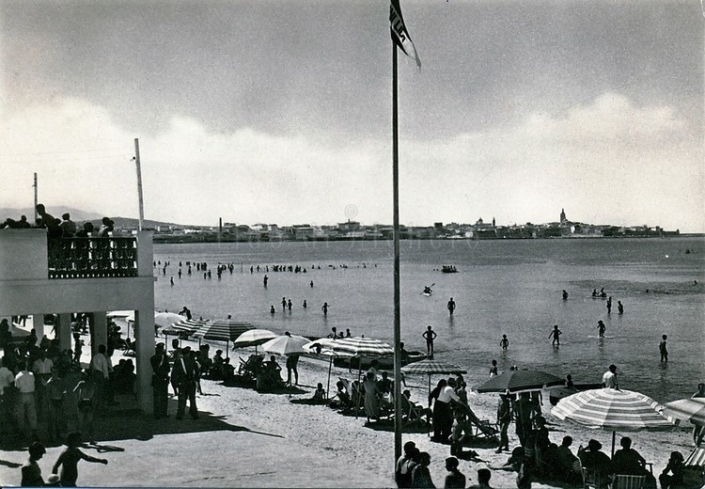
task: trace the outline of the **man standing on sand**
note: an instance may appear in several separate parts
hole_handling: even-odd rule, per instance
[[[662,335],[662,340],[659,345],[660,355],[660,362],[667,363],[668,361],[667,340],[667,335],[663,334],[665,335]]]
[[[603,374],[602,383],[605,388],[613,388],[618,389],[617,374],[617,368],[613,363],[609,367],[608,371]]]
[[[153,394],[153,407],[155,420],[168,417],[167,409],[169,377],[170,369],[169,362],[165,350],[165,344],[160,342],[156,346],[155,355],[150,358],[150,361],[153,372],[152,380]]]
[[[451,297],[447,304],[447,308],[451,316],[453,315],[454,311],[456,308],[456,304],[452,297]]]

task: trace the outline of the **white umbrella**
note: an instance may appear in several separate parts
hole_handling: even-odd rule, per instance
[[[664,406],[663,413],[667,415],[683,421],[689,421],[694,424],[701,425],[705,425],[705,398],[687,398],[666,403]]]
[[[253,346],[255,346],[256,351],[258,346],[270,340],[277,338],[277,334],[269,330],[263,329],[252,329],[245,332],[236,339],[233,344],[233,348],[239,348]]]
[[[154,320],[155,325],[161,328],[168,328],[184,320],[184,317],[179,315],[175,313],[163,312],[155,313]]]
[[[593,429],[606,429],[612,431],[612,455],[614,455],[614,448],[616,431],[631,431],[668,429],[673,427],[674,421],[660,414],[658,403],[646,395],[631,391],[609,388],[583,391],[561,399],[551,412],[560,419],[569,420]]]
[[[303,346],[311,341],[307,338],[296,335],[283,335],[272,339],[262,344],[262,348],[268,353],[273,354],[283,355],[283,356],[295,354],[300,354],[304,353]]]

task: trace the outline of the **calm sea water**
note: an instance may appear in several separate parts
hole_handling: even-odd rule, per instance
[[[408,350],[426,350],[422,334],[429,324],[437,332],[436,357],[466,367],[469,386],[485,380],[491,360],[496,358],[502,371],[513,365],[543,370],[561,376],[572,374],[575,381],[598,382],[610,362],[619,366],[621,387],[642,392],[661,402],[692,395],[698,382],[705,382],[705,240],[700,238],[532,240],[526,241],[407,241],[401,243],[401,284],[402,338]],[[170,262],[165,276],[158,265],[155,292],[157,309],[176,312],[187,305],[195,317],[223,318],[229,315],[262,328],[311,336],[326,336],[332,328],[393,342],[393,251],[391,242],[169,244],[155,246],[155,261]],[[605,301],[591,298],[591,289],[603,287],[614,298],[612,314],[608,316]],[[185,262],[207,262],[213,277],[207,280],[193,265],[193,276],[187,276]],[[669,364],[659,364],[660,335],[668,334]],[[308,273],[272,272],[274,264],[303,266]],[[548,335],[556,323],[563,332],[560,348],[553,348]],[[234,263],[234,273],[225,272],[219,281],[214,269],[218,263]],[[460,273],[446,275],[438,271],[443,264],[455,265]],[[607,326],[606,338],[598,339],[597,321],[602,319]],[[502,334],[507,334],[511,344],[505,353],[498,347]],[[451,318],[445,305],[452,296],[458,307]],[[282,312],[281,298],[293,299],[292,311]],[[432,297],[422,296],[423,286],[434,284]],[[263,287],[264,266],[270,266],[268,288]],[[324,301],[331,305],[326,318],[320,309]],[[617,301],[624,303],[624,315],[617,315]],[[567,302],[560,299],[563,288],[570,293]],[[263,269],[250,274],[250,265]],[[270,306],[275,305],[276,314],[270,314]],[[177,277],[181,261],[182,279]]]

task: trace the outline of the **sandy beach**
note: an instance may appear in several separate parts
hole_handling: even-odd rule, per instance
[[[97,446],[85,448],[86,453],[107,458],[108,466],[83,462],[79,466],[79,485],[92,486],[267,487],[393,487],[394,444],[391,426],[380,428],[365,426],[365,417],[344,416],[326,406],[298,404],[292,401],[310,398],[318,382],[326,384],[328,364],[319,360],[302,357],[299,363],[300,387],[297,394],[266,394],[247,388],[225,386],[220,382],[202,380],[204,395],[198,395],[199,420],[174,420],[176,402],[171,398],[169,408],[170,418],[157,421],[133,411],[124,411],[129,405],[129,399],[121,398],[121,406],[97,423]],[[668,451],[678,450],[685,455],[692,449],[690,433],[682,428],[667,432],[630,434],[636,448],[652,466],[657,477],[666,463]],[[592,437],[601,441],[606,452],[610,450],[611,432],[589,430],[562,422],[546,413],[551,428],[550,439],[558,445],[566,433],[574,437],[574,450]],[[411,440],[431,455],[431,474],[436,485],[442,487],[445,476],[444,459],[449,456],[449,446],[431,442],[427,434],[418,429],[403,435],[403,441]],[[502,464],[508,457],[507,453],[495,454],[495,446],[466,447],[478,452],[477,460],[461,460],[460,470],[469,478],[468,485],[476,481],[477,469]],[[27,458],[24,450],[0,451],[0,480],[4,486],[20,485],[20,466]],[[497,400],[495,395],[469,393],[469,404],[481,419],[494,419]],[[414,400],[421,401],[427,398],[427,376],[410,377],[406,379]],[[493,469],[492,486],[498,488],[515,487],[516,474]],[[40,463],[45,481],[62,447],[52,445]],[[358,372],[334,367],[331,380],[333,390],[338,376],[354,379]],[[235,350],[232,356],[233,361],[251,354],[249,350]],[[510,449],[518,445],[513,424],[510,428]],[[566,487],[549,483],[534,483],[534,487]],[[547,399],[544,403],[544,412],[551,411]]]

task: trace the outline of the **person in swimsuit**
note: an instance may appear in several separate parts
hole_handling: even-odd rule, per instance
[[[108,460],[93,457],[82,452],[78,447],[80,446],[81,436],[79,432],[72,432],[67,437],[67,447],[60,455],[52,469],[52,473],[56,474],[60,466],[61,467],[60,478],[61,487],[75,487],[78,475],[78,462],[82,459],[94,463],[108,464]]]

